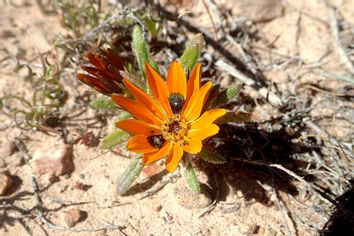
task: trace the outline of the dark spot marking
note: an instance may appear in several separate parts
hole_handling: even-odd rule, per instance
[[[165,139],[163,139],[162,135],[152,135],[154,136],[149,136],[147,139],[148,141],[153,147],[158,149],[161,148],[165,141]]]
[[[176,114],[180,113],[183,107],[184,103],[185,99],[184,101],[183,95],[182,97],[180,94],[171,94],[169,97],[169,101],[171,108],[174,114],[178,113]]]

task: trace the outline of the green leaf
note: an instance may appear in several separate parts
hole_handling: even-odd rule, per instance
[[[240,85],[236,87],[233,87],[226,89],[226,97],[229,101],[237,95],[238,95],[242,88],[242,86]]]
[[[116,122],[128,119],[132,117],[132,115],[130,113],[123,111],[121,112],[116,116],[114,117],[114,121]]]
[[[128,167],[123,173],[120,177],[117,184],[117,191],[118,195],[122,196],[123,195],[128,191],[130,187],[139,175],[143,169],[142,157],[138,156],[134,158]]]
[[[148,16],[144,16],[146,17],[143,17],[145,25],[146,25],[147,29],[152,37],[156,37],[158,32],[158,23],[153,20]]]
[[[185,155],[184,158],[185,164],[183,172],[183,175],[187,183],[189,188],[196,193],[200,193],[201,191],[200,185],[195,173],[194,169],[190,160],[190,159],[189,155]]]
[[[117,107],[117,105],[110,99],[112,98],[97,98],[99,99],[95,99],[90,102],[90,106],[96,109],[116,109]]]
[[[210,108],[215,108],[225,104],[229,102],[236,96],[239,94],[242,88],[242,85],[239,85],[235,87],[231,87],[226,89],[220,90],[216,96],[215,100],[212,102]]]
[[[211,151],[204,148],[203,148],[201,152],[199,154],[203,160],[213,164],[223,164],[227,162],[223,156],[217,153]]]
[[[186,43],[186,47],[180,59],[182,65],[186,74],[187,74],[192,71],[192,70],[196,64],[201,52],[202,48],[204,44],[204,39],[201,33],[195,35],[191,40]]]
[[[128,133],[120,129],[117,129],[112,133],[104,137],[100,142],[99,146],[103,149],[110,149],[121,143],[125,142],[130,136]]]
[[[132,49],[138,62],[138,65],[140,70],[144,77],[145,78],[146,78],[145,71],[145,64],[148,63],[159,73],[159,70],[157,65],[156,62],[154,62],[149,53],[149,48],[146,41],[144,37],[143,31],[139,25],[135,25],[133,29],[132,36]]]

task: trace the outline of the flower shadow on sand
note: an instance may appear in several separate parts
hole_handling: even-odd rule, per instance
[[[246,202],[254,200],[267,205],[269,201],[269,196],[264,186],[274,187],[275,191],[281,191],[295,196],[299,193],[293,182],[293,178],[280,170],[270,167],[271,164],[278,164],[296,173],[300,173],[299,168],[309,164],[300,160],[296,160],[294,156],[320,149],[312,144],[299,143],[295,143],[290,140],[297,138],[297,134],[291,136],[283,128],[277,131],[268,132],[258,129],[257,124],[252,124],[242,127],[227,125],[223,125],[219,134],[214,140],[209,141],[223,143],[216,149],[225,157],[228,162],[223,165],[217,165],[205,164],[205,162],[198,162],[200,167],[209,176],[209,183],[214,193],[217,187],[219,193],[218,200],[225,201],[228,194],[235,193],[240,190]],[[308,175],[304,179],[311,181],[312,176]],[[215,177],[218,181],[215,185]]]

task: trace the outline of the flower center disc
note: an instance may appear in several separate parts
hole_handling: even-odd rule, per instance
[[[187,136],[188,132],[188,126],[186,121],[179,115],[174,115],[174,116],[170,118],[163,124],[162,129],[162,135],[164,139],[175,143],[181,141]]]

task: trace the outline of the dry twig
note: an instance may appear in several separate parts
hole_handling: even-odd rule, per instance
[[[351,61],[346,52],[340,40],[339,35],[338,18],[337,20],[335,8],[328,3],[328,1],[324,0],[327,7],[328,15],[330,26],[333,42],[333,44],[340,57],[340,58],[350,73],[354,75],[354,66]]]
[[[310,128],[314,130],[317,134],[327,138],[328,142],[335,146],[339,147],[342,151],[344,155],[349,157],[352,159],[354,159],[354,154],[352,150],[346,145],[335,138],[330,136],[329,134],[316,124],[309,118],[304,118],[303,122]],[[347,159],[349,159],[348,157]]]
[[[296,235],[296,229],[293,222],[292,221],[291,217],[290,217],[286,208],[284,205],[284,203],[278,198],[276,188],[275,190],[274,178],[273,176],[272,183],[273,191],[273,195],[275,198],[275,202],[282,215],[284,224],[285,224],[287,231],[287,233],[289,236]],[[291,222],[291,226],[290,227],[289,222]]]
[[[235,67],[221,59],[218,59],[215,63],[215,64],[219,69],[220,70],[231,75],[247,85],[254,88],[256,86],[256,82],[252,79],[246,75],[235,68]],[[266,88],[264,87],[258,87],[260,88],[255,88],[260,95],[264,98],[268,100],[270,104],[274,106],[279,107],[283,104],[280,98],[275,94],[271,92]]]
[[[320,189],[316,186],[308,182],[301,177],[296,174],[292,171],[286,168],[279,164],[270,164],[262,161],[250,160],[240,158],[236,157],[232,157],[232,160],[240,161],[243,162],[262,166],[275,168],[280,170],[284,172],[297,180],[302,183],[311,190],[312,190],[323,200],[332,204],[335,204],[335,201],[329,197],[325,195],[324,194],[321,189]]]

